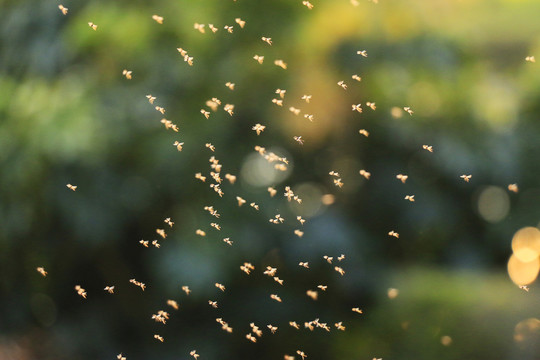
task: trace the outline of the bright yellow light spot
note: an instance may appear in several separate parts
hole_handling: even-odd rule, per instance
[[[515,255],[520,261],[524,262],[528,262],[532,261],[536,259],[540,256],[540,230],[534,227],[525,227],[516,232],[512,240],[512,249]]]
[[[387,290],[387,294],[390,299],[393,299],[397,297],[399,293],[399,290],[394,288],[390,288]]]
[[[520,285],[527,285],[533,282],[537,278],[540,267],[540,261],[538,257],[534,261],[524,262],[520,261],[515,255],[512,255],[508,262],[508,273],[511,279],[515,284]]]

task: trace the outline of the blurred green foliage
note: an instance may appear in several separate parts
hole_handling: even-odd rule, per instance
[[[514,342],[514,326],[523,319],[540,317],[538,286],[525,294],[508,279],[506,268],[513,233],[523,226],[537,226],[540,220],[540,124],[540,72],[537,63],[524,62],[526,55],[540,55],[540,3],[533,0],[412,0],[363,1],[355,8],[346,0],[314,0],[311,12],[298,0],[175,0],[65,1],[69,14],[63,17],[56,2],[39,0],[0,0],[0,359],[114,359],[121,351],[130,359],[187,359],[194,348],[203,358],[280,359],[302,348],[310,359],[497,359],[539,359],[539,332],[526,342]],[[249,165],[257,144],[292,160],[287,178],[274,182],[279,194],[269,198],[265,184]],[[504,189],[511,183],[519,183],[520,192],[499,197],[503,216],[488,221],[478,209],[479,198],[490,185]],[[198,172],[209,173],[209,156],[216,155],[224,172],[238,175],[237,184],[223,184],[223,199],[192,176]],[[287,324],[294,319],[300,324],[317,318],[332,325],[342,320],[348,331],[296,330]],[[160,249],[140,247],[139,239],[154,239],[166,216],[176,223]],[[220,109],[207,120],[198,112],[212,96],[235,106],[234,117]],[[245,339],[250,323],[279,325],[276,335],[265,334],[255,345]],[[181,305],[165,326],[153,322],[150,315],[165,307],[166,299],[176,299]],[[148,104],[145,94],[154,95],[181,132],[165,131],[159,120],[163,117]],[[346,254],[344,278],[337,275],[321,256]],[[305,206],[288,205],[281,195],[288,184],[304,199]],[[222,214],[219,233],[208,225],[215,220],[202,209],[211,204]],[[283,288],[261,274],[267,265],[278,267]],[[292,219],[300,212],[307,218],[302,239],[292,234],[299,225]],[[193,28],[194,22],[217,25],[219,32],[202,34]],[[329,285],[314,303],[304,293],[320,284]],[[362,114],[352,113],[350,105],[376,101],[376,112],[366,107]],[[272,104],[276,88],[287,89],[283,109]],[[313,123],[286,110],[291,105],[315,116]],[[327,172],[339,171],[346,186],[336,189]],[[259,204],[261,211],[235,204],[237,195]],[[237,268],[247,260],[257,267],[249,277]],[[214,320],[220,316],[235,329],[227,335]],[[178,55],[178,46],[195,58],[192,68]],[[267,221],[279,212],[288,220],[280,227]],[[132,277],[149,285],[145,293],[127,282]],[[78,284],[88,290],[88,300],[81,299],[72,288]],[[321,205],[320,195],[335,194],[335,204]],[[250,128],[258,122],[268,127],[258,138]],[[387,299],[389,286],[400,290],[398,298]],[[361,168],[373,173],[369,182],[357,174]],[[405,185],[394,178],[399,172],[410,175]],[[275,58],[288,63],[287,71],[273,65]],[[116,285],[116,295],[104,293],[104,285]],[[187,284],[194,291],[188,298],[179,288]],[[44,279],[34,269],[43,266],[50,274]],[[151,19],[153,13],[165,17],[162,26]],[[310,105],[300,101],[302,94],[313,94]],[[215,281],[227,285],[225,294],[214,288]],[[133,70],[133,80],[123,78],[122,69]],[[400,232],[400,239],[385,236],[392,228]],[[255,53],[266,57],[262,66],[252,59]],[[402,200],[407,193],[416,195],[415,204]],[[279,293],[284,303],[271,301],[270,293]],[[460,174],[473,174],[470,184],[459,179]],[[310,261],[310,271],[297,266],[298,261]],[[186,142],[181,153],[172,145],[174,141]],[[158,332],[166,339],[162,345],[151,337]],[[370,130],[368,139],[357,134],[361,127]],[[421,150],[422,144],[432,144],[434,154]],[[413,117],[399,110],[406,105],[414,110]],[[219,301],[218,311],[207,305],[209,299]],[[223,86],[228,80],[237,84],[233,92]],[[204,146],[209,141],[217,147],[214,155]],[[243,30],[233,20],[239,17],[247,22]],[[356,55],[358,49],[368,49],[367,59]],[[206,238],[194,236],[199,227],[207,232]],[[231,248],[220,240],[226,236],[235,242]],[[272,47],[261,41],[260,36],[272,37]],[[347,92],[335,84],[342,79],[348,84]],[[441,344],[442,335],[453,339],[447,347]],[[351,313],[351,307],[362,307],[364,314]],[[304,147],[291,139],[302,134]],[[353,73],[363,77],[359,84],[350,78]],[[78,186],[76,193],[66,188],[68,182]],[[99,26],[96,32],[88,27],[89,20]],[[232,35],[222,28],[234,24]]]

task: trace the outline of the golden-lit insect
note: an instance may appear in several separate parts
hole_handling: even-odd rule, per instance
[[[289,324],[290,326],[295,328],[299,330],[300,328],[298,324],[296,322],[292,321],[293,322],[289,322]]]
[[[211,223],[210,225],[219,231],[220,229],[221,231],[221,226],[219,224],[215,223]]]
[[[142,291],[144,291],[146,287],[146,285],[145,284],[134,279],[131,279],[128,281],[136,286],[140,287]]]
[[[111,294],[114,294],[114,290],[115,286],[106,286],[104,289],[104,291],[106,291]]]
[[[275,276],[276,272],[277,272],[277,268],[274,268],[270,266],[267,266],[265,272],[264,270],[263,274],[271,277]]]
[[[181,287],[182,291],[183,291],[187,294],[185,295],[189,295],[191,292],[191,291],[188,286],[183,286]]]
[[[303,141],[302,136],[295,136],[293,137],[295,141],[297,141],[300,145],[304,145],[304,139]]]
[[[364,312],[359,308],[352,308],[352,311],[358,313],[358,314],[362,314]]]
[[[278,329],[278,327],[275,327],[270,324],[268,324],[267,327],[271,332],[273,334],[275,334]]]
[[[166,312],[162,310],[159,310],[157,314],[153,314],[151,318],[157,322],[159,322],[163,324],[166,324],[166,322],[169,318],[169,314]]]
[[[339,173],[335,171],[330,171],[329,174],[331,176],[340,177]]]
[[[359,104],[353,104],[352,107],[352,111],[356,111],[362,114],[363,110],[361,106],[363,105]]]
[[[254,343],[258,342],[257,341],[256,337],[255,337],[250,333],[249,332],[246,336],[247,339]]]
[[[59,5],[58,7],[62,13],[63,15],[67,15],[68,11],[68,8],[64,7],[63,5]]]
[[[146,95],[146,97],[151,105],[152,104],[153,104],[156,99],[156,97],[154,97],[150,94]]]
[[[190,350],[190,356],[194,357],[195,360],[197,360],[200,355],[196,353],[196,350],[192,350],[191,352]]]
[[[262,64],[264,60],[264,56],[255,55],[253,58],[254,59],[260,64]]]
[[[516,184],[509,184],[508,186],[508,190],[514,192],[514,193],[518,193],[519,189],[518,190],[518,185]]]
[[[357,54],[367,58],[368,56],[367,51],[365,50],[359,50],[358,49]]]
[[[347,88],[347,86],[344,81],[339,81],[337,84],[341,87],[346,90]]]
[[[174,223],[171,219],[172,218],[166,218],[164,221],[165,223],[171,227],[173,227]]]
[[[433,147],[429,145],[424,145],[421,147],[425,150],[430,151],[428,152],[433,152]]]
[[[234,175],[228,173],[225,175],[225,179],[226,179],[231,183],[229,184],[234,184],[236,182],[236,178],[238,178]]]
[[[407,200],[411,201],[409,202],[413,202],[415,201],[414,196],[416,195],[406,195],[404,199]]]
[[[341,179],[342,178],[337,178],[339,179],[334,179],[334,185],[340,188],[342,188],[344,184],[343,183]]]
[[[529,292],[529,290],[530,290],[528,286],[522,285],[520,285],[519,288],[527,292]]]
[[[316,301],[318,298],[318,292],[316,291],[311,290],[307,290],[306,292],[307,296],[311,298],[312,300]]]
[[[366,137],[369,137],[369,133],[368,131],[364,129],[360,129],[359,131],[359,135],[360,134]]]
[[[341,267],[336,266],[335,265],[334,270],[337,272],[342,276],[346,273],[345,272]]]
[[[274,281],[275,281],[281,285],[283,285],[284,281],[285,280],[283,280],[278,277],[273,277]]]
[[[337,257],[337,260],[341,262],[341,261],[345,259],[345,255],[343,254],[341,254],[341,255]]]
[[[206,234],[203,230],[199,229],[196,230],[196,235],[203,237],[207,235]]]
[[[154,14],[151,18],[159,24],[163,24],[163,22],[164,18],[160,16]]]
[[[251,202],[253,203],[250,203],[250,206],[254,208],[254,209],[258,211],[259,209],[259,204],[258,206],[255,202]]]
[[[306,220],[301,217],[302,216],[297,216],[297,220],[301,223],[302,226],[304,224]]]
[[[297,350],[296,352],[302,359],[303,360],[306,358],[307,358],[307,356],[303,351]]]
[[[201,180],[203,182],[205,182],[206,178],[205,176],[204,176],[200,173],[196,173],[195,176],[195,178]]]
[[[236,18],[235,21],[239,26],[243,29],[246,23],[246,21],[245,21],[240,18]]]
[[[210,305],[214,308],[218,308],[218,306],[217,301],[213,301],[209,300],[208,303]]]
[[[254,324],[255,323],[250,323],[250,327],[252,328],[253,333],[254,333],[259,337],[261,337],[263,333],[262,332],[259,328],[259,327]]]
[[[163,343],[164,342],[164,338],[161,336],[157,334],[155,334],[154,337],[157,341],[158,340]]]
[[[275,99],[272,99],[272,103],[276,104],[278,106],[283,106],[283,100],[277,99],[273,98]]]
[[[156,229],[156,233],[159,235],[164,239],[167,237],[167,234],[166,234],[164,229]]]
[[[330,257],[326,255],[324,255],[323,258],[330,264],[332,264],[333,258],[334,257]]]
[[[302,236],[303,238],[304,232],[298,229],[296,229],[295,231],[294,229],[294,234],[299,237],[301,238]]]
[[[312,97],[312,95],[303,95],[301,99],[306,101],[306,103],[310,103],[310,101]]]
[[[221,217],[220,216],[220,214],[216,211],[218,210],[214,210],[213,206],[206,206],[205,205],[204,210],[208,211],[211,215],[217,218]]]
[[[536,61],[534,56],[528,56],[524,59],[528,62],[535,63]]]
[[[301,110],[294,107],[289,107],[289,111],[296,115],[299,115],[301,111]]]
[[[326,291],[328,286],[320,285],[316,286],[323,291]]]
[[[305,0],[301,3],[304,5],[310,10],[313,9],[314,6],[309,1]]]
[[[255,269],[255,268],[251,263],[245,262],[241,267],[240,265],[240,269],[244,272],[249,275],[251,272],[251,271]]]
[[[161,119],[160,123],[164,124],[165,127],[168,131],[168,129],[172,129],[173,131],[178,132],[179,130],[177,126],[178,125],[173,124],[170,120],[165,119]]]
[[[312,121],[313,123],[314,115],[310,114],[304,114],[304,118],[308,119],[311,123]]]
[[[92,22],[88,22],[89,27],[90,27],[95,31],[97,30],[98,26],[99,25],[97,25]]]
[[[413,112],[414,113],[411,109],[410,107],[404,107],[403,109],[412,116]]]
[[[226,111],[231,117],[234,113],[234,105],[232,104],[225,104],[224,107],[224,111]]]
[[[345,325],[344,327],[342,323],[343,322],[337,322],[339,323],[335,323],[334,325],[338,330],[345,331],[346,329]]]
[[[204,34],[205,32],[205,25],[203,24],[195,23],[194,25],[194,29],[198,30],[199,32]]]
[[[307,262],[299,262],[299,266],[301,266],[305,268],[309,269],[309,263]]]
[[[392,230],[393,231],[391,231],[387,234],[390,236],[396,237],[394,238],[399,238],[399,234],[396,232]]]
[[[77,188],[78,187],[70,184],[65,185],[71,190],[74,191],[76,191]]]
[[[201,108],[200,113],[203,114],[206,119],[209,119],[210,115],[210,112],[206,111],[203,108],[202,110]]]
[[[138,242],[144,246],[144,247],[148,248],[149,241],[141,240]]]
[[[233,91],[235,87],[235,84],[230,82],[228,82],[224,85],[228,88],[229,88],[229,90]]]
[[[270,298],[276,301],[281,303],[282,301],[282,299],[276,294],[272,294],[271,293]]]
[[[237,196],[236,199],[238,203],[238,206],[242,206],[245,202],[246,204],[246,200],[242,198],[239,196]]]
[[[368,180],[370,179],[371,173],[366,171],[362,169],[362,170],[359,171],[359,174]]]
[[[352,74],[352,79],[357,81],[359,82],[361,81],[361,77],[356,74],[354,74],[353,76]]]
[[[85,299],[87,298],[87,295],[86,290],[79,285],[76,285],[75,288],[76,292],[77,290],[78,295],[79,295]]]
[[[209,149],[213,152],[215,152],[215,146],[210,143],[206,143],[205,146],[205,147]]]
[[[287,90],[279,89],[279,88],[275,90],[275,94],[279,94],[280,98],[283,99],[285,95],[286,91]]]
[[[274,65],[275,65],[282,68],[283,69],[287,69],[287,65],[283,60],[279,59],[278,59],[274,61]]]
[[[127,71],[129,70],[125,69],[122,72],[123,76],[125,76],[128,80],[132,79],[132,71]]]
[[[256,135],[260,135],[265,129],[267,127],[258,123],[251,128],[258,134]]]
[[[367,106],[371,108],[372,110],[376,110],[376,104],[373,102],[367,102],[366,105]]]
[[[462,178],[465,182],[469,182],[472,176],[473,175],[461,175],[460,178]]]
[[[215,283],[215,286],[219,289],[224,292],[225,290],[225,286],[219,283]]]
[[[234,29],[233,26],[225,26],[224,29],[229,33],[233,33]]]
[[[272,45],[272,41],[271,38],[265,37],[260,38],[263,39],[261,40],[267,43],[267,44]]]
[[[219,29],[212,24],[209,24],[208,26],[214,34],[215,33],[218,31],[218,30]]]
[[[162,114],[163,114],[167,111],[162,107],[157,106],[156,105],[155,110],[161,113]]]
[[[161,245],[159,244],[158,240],[153,240],[152,243],[153,246],[157,248],[160,248]]]
[[[399,174],[395,177],[400,180],[401,180],[402,183],[405,183],[408,178],[408,176],[403,174]]]
[[[270,219],[269,222],[276,224],[281,224],[285,221],[284,218],[282,218],[280,214],[276,214],[278,215],[275,215],[274,219]]]
[[[224,238],[223,241],[229,245],[231,246],[233,245],[233,241],[230,240],[230,238]]]
[[[45,271],[44,267],[37,267],[36,269],[42,276],[46,277],[48,273],[49,272]]]
[[[167,301],[167,305],[170,306],[176,310],[180,309],[179,308],[179,307],[178,303],[174,300],[168,299]]]
[[[188,55],[187,51],[182,48],[177,48],[177,51],[182,55],[180,56],[184,57]]]
[[[272,187],[268,187],[267,190],[269,193],[271,197],[275,196],[277,192],[277,190],[276,189]]]
[[[120,360],[126,360],[126,357],[123,356],[121,352],[120,354],[117,355],[117,359]]]

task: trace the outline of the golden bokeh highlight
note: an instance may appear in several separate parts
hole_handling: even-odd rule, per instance
[[[441,337],[441,344],[445,346],[447,346],[451,345],[452,342],[452,338],[450,336],[446,336],[446,335]]]
[[[540,256],[540,230],[534,227],[525,227],[516,232],[512,240],[512,249],[514,254],[520,261],[524,262],[528,262],[533,261]]]
[[[510,209],[510,200],[508,195],[502,188],[495,186],[487,186],[480,194],[478,198],[478,212],[483,219],[491,223],[497,223],[506,217]]]
[[[520,322],[515,326],[514,335],[514,340],[518,343],[522,343],[529,342],[534,343],[540,341],[540,320],[536,318],[530,318],[524,320]]]
[[[513,254],[510,258],[508,262],[508,273],[511,279],[515,284],[520,285],[527,285],[535,281],[538,275],[540,268],[540,261],[538,257],[534,261],[524,262],[517,257]]]

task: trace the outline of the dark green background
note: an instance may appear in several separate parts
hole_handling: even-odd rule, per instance
[[[525,62],[526,55],[540,55],[539,1],[381,0],[379,4],[361,0],[357,8],[345,0],[314,0],[311,12],[298,0],[184,0],[64,1],[70,13],[63,17],[54,0],[0,0],[0,359],[114,359],[120,351],[130,359],[188,359],[193,348],[205,359],[280,359],[301,349],[312,359],[540,359],[538,331],[519,344],[513,340],[515,324],[527,318],[540,317],[538,286],[525,293],[512,283],[506,272],[513,233],[525,226],[537,226],[540,221],[540,63]],[[275,184],[279,194],[270,199],[265,186],[251,185],[246,165],[257,144],[291,159],[289,177]],[[335,204],[321,207],[303,226],[304,238],[295,237],[297,207],[290,207],[282,195],[287,184],[297,190],[305,206],[319,206],[321,194],[335,194]],[[223,184],[223,199],[194,177],[195,172],[209,173],[209,156],[216,155],[226,172],[238,175],[236,185]],[[489,222],[478,210],[479,197],[490,186],[497,187],[495,205],[508,201],[509,208],[499,220]],[[299,324],[317,318],[332,325],[342,320],[348,331],[296,330],[286,324],[295,319]],[[207,120],[198,112],[212,96],[236,106],[232,118],[221,109]],[[153,240],[167,216],[176,223],[160,249],[141,247],[139,239]],[[166,107],[165,117],[180,126],[180,132],[165,131],[159,120],[163,117],[148,104],[145,94],[157,96],[156,105]],[[321,257],[347,255],[340,265],[348,272],[341,278]],[[266,332],[255,345],[244,338],[252,321]],[[277,266],[283,287],[261,274],[266,265]],[[151,315],[162,309],[172,313],[166,326],[151,321]],[[350,105],[376,101],[377,111],[352,112]],[[315,303],[304,294],[319,284],[329,285]],[[217,25],[219,32],[202,34],[193,28],[194,22]],[[271,103],[276,88],[287,89],[283,109]],[[261,211],[235,205],[237,194],[260,205]],[[313,123],[286,110],[292,105],[316,117]],[[339,170],[345,186],[338,190],[327,173]],[[196,63],[189,68],[175,48],[185,48]],[[227,335],[214,320],[221,316],[235,331]],[[249,277],[238,267],[248,260],[257,267]],[[211,204],[223,215],[217,221],[202,209]],[[127,281],[133,277],[149,286],[144,293]],[[88,300],[81,299],[73,289],[78,283],[88,291]],[[268,127],[258,138],[250,128],[258,122]],[[287,220],[282,226],[268,223],[278,212]],[[177,299],[181,310],[166,309],[166,299]],[[399,288],[399,297],[389,300],[386,289]],[[519,183],[518,195],[505,190],[509,183]],[[399,172],[410,175],[405,185],[394,177]],[[115,296],[102,291],[104,285],[116,285]],[[361,168],[372,172],[368,182],[357,173]],[[286,71],[272,64],[281,58],[289,65]],[[163,26],[150,19],[153,13],[165,17]],[[406,106],[415,110],[413,116],[394,110]],[[440,338],[446,335],[453,339],[451,346],[442,346]],[[171,144],[176,140],[186,142],[181,153]],[[280,327],[275,336],[268,333],[267,323]],[[233,20],[239,16],[247,22],[243,31]],[[50,273],[45,279],[35,271],[41,265]],[[123,78],[122,69],[133,70],[133,80]],[[266,57],[262,66],[252,59],[255,53]],[[188,284],[193,291],[188,298],[179,288]],[[310,271],[297,266],[298,261],[310,261]],[[270,293],[280,294],[283,304],[270,300]],[[224,294],[213,286],[216,281],[228,287]],[[209,141],[217,147],[214,155],[203,145]],[[309,105],[299,98],[304,94],[314,95]],[[458,178],[463,174],[473,174],[470,184]],[[152,338],[155,332],[165,337],[163,345]],[[421,149],[423,143],[433,145],[433,154]],[[414,204],[403,199],[406,194],[416,194]],[[231,248],[220,240],[226,236],[235,242]],[[347,92],[336,85],[342,79],[349,85]],[[237,85],[232,92],[223,85],[229,80]],[[362,307],[363,316],[350,312],[351,307]],[[223,226],[220,233],[210,227],[211,221]],[[218,300],[219,309],[209,307],[207,300]],[[86,25],[90,20],[99,26],[95,33]],[[387,236],[389,230],[399,231],[400,239]],[[261,36],[272,37],[271,47],[260,40]],[[357,133],[362,127],[370,132],[368,139]],[[199,228],[207,232],[205,239],[194,235]],[[66,188],[67,182],[79,186],[75,193]],[[304,147],[291,138],[302,134]],[[234,34],[223,30],[224,25],[234,25]],[[353,73],[362,76],[360,84],[350,78]],[[355,53],[366,48],[367,59]]]

